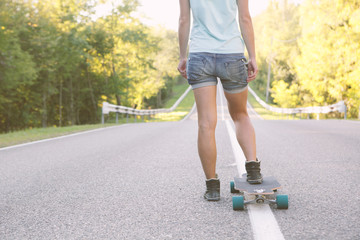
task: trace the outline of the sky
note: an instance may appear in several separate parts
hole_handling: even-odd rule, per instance
[[[179,12],[179,0],[140,0],[142,6],[138,10],[138,16],[142,19],[145,24],[150,25],[161,25],[167,28],[177,31]],[[255,16],[265,10],[271,0],[249,0],[250,15]],[[111,8],[111,4],[98,7],[96,14],[100,16],[109,12]],[[288,0],[291,2],[299,3],[303,0]]]

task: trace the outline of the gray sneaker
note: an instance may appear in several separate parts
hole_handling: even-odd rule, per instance
[[[209,201],[219,201],[220,199],[220,181],[217,177],[216,179],[212,179],[206,180],[206,189],[207,187],[205,194],[204,193],[204,198]]]
[[[256,160],[258,161],[254,161],[246,162],[245,167],[246,167],[247,175],[247,181],[251,184],[261,184],[263,179],[262,176],[263,175],[259,172],[261,171],[260,166],[260,161]]]

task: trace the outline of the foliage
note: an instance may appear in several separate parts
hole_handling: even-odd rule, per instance
[[[161,87],[156,96],[152,97],[145,101],[148,107],[155,106],[159,108],[163,107],[163,102],[172,94],[172,90],[175,84],[184,79],[179,76],[177,69],[173,66],[177,66],[178,62],[178,54],[177,33],[170,31],[164,29],[160,27],[154,28],[154,34],[159,40],[159,46],[161,50],[156,54],[154,63],[154,67],[158,70],[155,76],[156,77],[156,81]]]
[[[297,106],[299,101],[298,94],[298,85],[296,84],[292,84],[289,88],[289,84],[282,80],[273,83],[272,87],[273,93],[274,102],[281,106],[285,108],[293,108]]]
[[[271,1],[266,11],[254,19],[254,26],[256,33],[256,41],[259,70],[259,77],[254,83],[255,86],[261,93],[266,94],[266,86],[269,62],[271,65],[271,82],[275,82],[283,80],[290,85],[296,78],[294,71],[295,60],[299,53],[297,41],[301,31],[299,24],[299,6],[292,4],[281,4],[277,1]],[[271,89],[272,93],[275,89]]]
[[[313,106],[327,105],[343,100],[347,103],[349,117],[357,117],[359,113],[360,95],[360,0],[347,1],[343,0],[322,0],[316,1],[304,0],[301,5],[287,4],[286,0],[272,1],[267,10],[254,19],[258,50],[259,68],[259,77],[252,86],[265,95],[268,66],[268,62],[271,61],[271,101],[282,107]]]
[[[68,0],[44,0],[40,1],[18,0],[0,0],[0,132],[6,132],[33,127],[60,126],[100,122],[101,105],[104,100],[120,105],[143,107],[156,107],[149,100],[160,92],[168,94],[171,90],[165,87],[167,82],[172,83],[176,81],[178,73],[174,71],[174,57],[177,53],[176,34],[168,30],[151,28],[143,24],[133,14],[139,5],[137,0],[112,1],[112,10],[109,15],[96,19],[94,15],[95,6],[106,1]]]
[[[330,1],[324,0],[318,1],[304,1],[302,8],[302,37],[300,41],[301,56],[297,59],[296,70],[299,80],[301,88],[304,93],[303,104],[308,105],[315,104],[320,105],[326,103],[331,104],[344,99],[352,116],[356,116],[360,101],[360,31],[359,32],[360,24],[359,18],[360,12],[360,1],[354,1],[334,0]]]

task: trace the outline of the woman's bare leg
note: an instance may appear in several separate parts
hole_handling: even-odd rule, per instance
[[[247,101],[248,89],[240,93],[232,94],[224,92],[228,102],[228,106],[229,112],[234,122],[236,130],[237,139],[243,151],[247,161],[256,160],[256,145],[255,132],[247,112]]]
[[[205,175],[207,179],[216,178],[216,160],[217,154],[215,138],[215,130],[217,122],[216,90],[216,86],[207,86],[195,89],[194,90],[194,94],[197,107],[198,119],[198,151],[201,161]]]

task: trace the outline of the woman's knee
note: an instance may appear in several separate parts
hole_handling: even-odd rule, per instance
[[[242,112],[238,112],[231,114],[231,116],[234,122],[235,121],[241,121],[245,119],[248,119],[249,117],[248,113],[246,112],[248,111],[240,111]]]
[[[203,120],[198,122],[199,130],[204,131],[215,131],[217,123],[217,121],[215,120]]]

